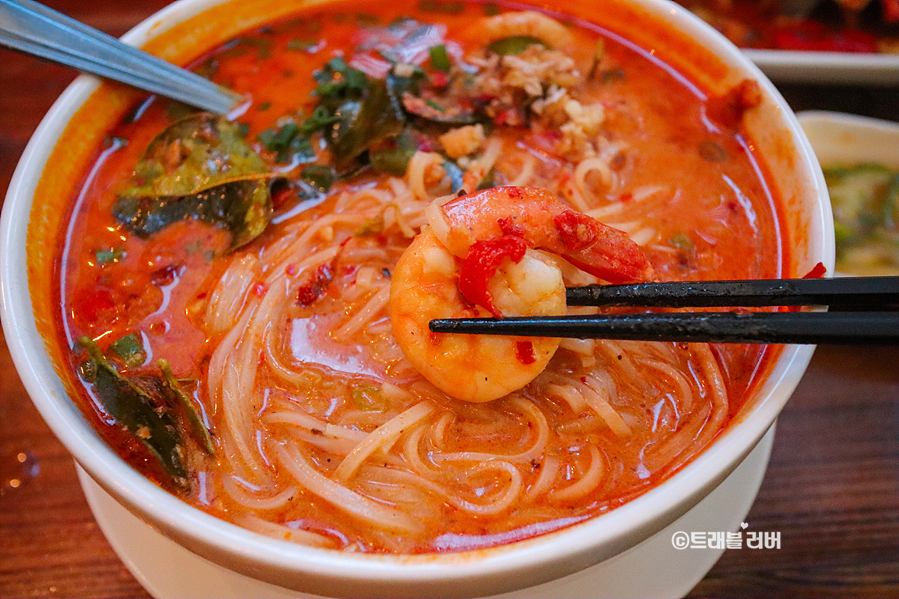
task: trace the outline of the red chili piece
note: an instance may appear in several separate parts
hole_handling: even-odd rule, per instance
[[[321,297],[326,289],[333,279],[333,270],[331,264],[326,263],[319,266],[312,275],[309,281],[299,287],[297,294],[297,302],[302,306],[307,306],[311,304]]]
[[[819,262],[805,275],[801,278],[806,279],[821,278],[827,273],[826,268],[823,263]]]
[[[523,226],[516,223],[512,217],[505,217],[497,219],[497,222],[503,234],[515,236],[523,238],[525,237],[525,231]]]
[[[179,267],[174,265],[169,265],[156,270],[150,276],[150,277],[153,284],[159,287],[164,287],[170,285],[175,282],[178,274]]]
[[[431,74],[431,80],[435,86],[440,87],[446,87],[449,81],[448,76],[442,72],[438,71]]]
[[[516,345],[516,350],[517,358],[522,364],[529,365],[536,362],[536,357],[533,345],[531,341],[519,341]]]
[[[459,288],[462,295],[471,303],[485,307],[494,317],[501,318],[502,314],[495,305],[486,284],[507,257],[514,263],[518,263],[523,257],[527,248],[527,243],[521,237],[513,235],[504,235],[497,238],[475,242],[470,248],[463,262],[460,272]]]
[[[289,185],[277,185],[272,190],[271,194],[273,206],[276,210],[285,206],[294,197],[296,197],[296,191]]]

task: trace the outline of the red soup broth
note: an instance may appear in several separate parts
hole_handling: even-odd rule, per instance
[[[486,547],[535,536],[596,516],[640,495],[678,470],[723,431],[768,371],[779,350],[763,346],[564,341],[546,371],[522,389],[495,401],[475,405],[455,399],[417,374],[395,344],[386,301],[395,264],[415,233],[427,223],[426,205],[464,186],[524,185],[548,189],[575,208],[628,233],[641,247],[660,281],[778,277],[789,258],[778,220],[779,201],[740,121],[755,105],[753,85],[713,91],[678,71],[678,62],[703,52],[672,37],[672,48],[643,49],[603,27],[559,14],[517,17],[520,5],[419,2],[383,6],[343,3],[306,11],[248,31],[192,62],[195,70],[252,98],[234,120],[236,134],[270,174],[253,179],[270,190],[274,216],[261,235],[234,249],[234,230],[191,214],[144,235],[114,215],[122,197],[133,192],[138,164],[148,145],[172,122],[196,122],[196,112],[160,98],[139,99],[107,133],[87,168],[58,241],[57,295],[60,337],[79,404],[102,436],[134,467],[201,510],[277,538],[344,550],[419,553]],[[148,401],[177,440],[165,467],[154,453],[151,429],[118,419],[98,391],[97,368],[78,338],[90,337],[122,377],[159,392]],[[408,82],[379,108],[394,111],[382,134],[350,157],[333,137],[346,103],[372,97],[385,76]],[[176,386],[210,434],[211,455],[171,391]],[[163,144],[162,163],[180,164],[191,151],[181,139]],[[213,116],[190,139],[225,135]],[[596,282],[569,266],[561,268],[569,283]],[[158,360],[166,360],[177,383],[165,383]],[[563,41],[544,39],[559,27]],[[172,458],[183,470],[173,475]]]

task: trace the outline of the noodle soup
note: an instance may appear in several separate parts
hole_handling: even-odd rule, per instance
[[[743,125],[762,100],[756,84],[739,82],[726,90],[708,90],[673,68],[681,58],[639,48],[607,30],[577,19],[491,4],[397,2],[382,8],[345,3],[283,19],[241,35],[194,62],[194,69],[253,98],[230,122],[155,98],[144,100],[106,134],[59,238],[59,343],[68,348],[69,378],[87,418],[124,459],[170,492],[210,514],[278,539],[345,551],[413,554],[480,549],[542,535],[603,514],[639,496],[677,472],[722,433],[770,370],[777,347],[563,340],[535,379],[490,402],[464,401],[426,377],[397,343],[390,307],[397,264],[417,234],[434,229],[433,213],[452,197],[497,189],[545,189],[576,212],[625,233],[640,248],[657,280],[779,277],[791,259],[780,223],[782,200]],[[462,381],[475,369],[507,359],[488,350],[459,359],[448,351],[425,357]],[[545,259],[570,284],[607,282],[552,254]],[[518,345],[512,361],[528,362],[529,350]],[[467,310],[480,315],[484,307],[462,302]]]

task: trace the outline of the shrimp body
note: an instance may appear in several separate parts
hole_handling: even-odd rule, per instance
[[[525,36],[538,39],[549,47],[559,48],[571,45],[573,41],[573,37],[570,31],[560,22],[537,11],[522,11],[505,13],[481,19],[471,28],[472,35],[488,43],[504,38],[516,36]]]
[[[430,382],[453,397],[472,402],[488,402],[525,386],[543,371],[560,344],[558,338],[442,334],[429,331],[429,320],[441,318],[564,315],[566,311],[565,282],[557,262],[545,252],[559,255],[580,268],[609,282],[648,280],[653,272],[638,246],[622,233],[571,209],[549,193],[535,188],[503,187],[454,198],[440,206],[440,199],[429,208],[429,227],[419,234],[401,257],[392,274],[390,308],[394,335],[408,360]]]
[[[408,360],[430,382],[453,397],[472,402],[484,402],[499,398],[525,385],[544,369],[559,345],[559,339],[547,338],[438,334],[429,330],[428,321],[439,318],[478,317],[490,315],[485,309],[470,303],[461,294],[458,283],[460,261],[445,248],[431,230],[424,230],[402,255],[392,275],[390,309],[394,335]],[[519,263],[510,263],[500,268],[489,284],[497,305],[508,314],[557,315],[566,313],[564,281],[557,267],[542,260],[536,252],[528,252]]]

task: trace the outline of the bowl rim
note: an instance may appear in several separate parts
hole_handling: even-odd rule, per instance
[[[72,420],[74,407],[44,351],[44,340],[37,331],[26,267],[26,229],[18,224],[29,220],[37,181],[66,122],[99,85],[98,79],[82,74],[67,88],[37,127],[14,172],[0,218],[0,307],[4,331],[13,361],[31,399],[55,435],[90,476],[128,508],[178,540],[217,562],[237,560],[251,565],[249,575],[272,582],[272,577],[296,572],[311,583],[311,591],[416,596],[432,594],[431,588],[459,596],[514,590],[567,575],[623,551],[679,517],[728,475],[768,430],[799,381],[815,349],[810,346],[787,346],[756,396],[756,404],[749,413],[736,419],[710,446],[664,482],[616,509],[559,531],[502,546],[450,554],[398,555],[350,554],[271,539],[216,518],[167,493],[131,468],[101,440],[82,416],[78,425]],[[804,132],[777,90],[754,65],[719,34],[677,4],[664,0],[629,0],[658,18],[677,25],[727,59],[726,63],[758,81],[769,98],[781,109],[787,128],[819,199],[813,217],[822,232],[821,240],[809,238],[810,252],[833,271],[832,219],[823,176]],[[228,0],[180,0],[143,21],[121,39],[137,46],[165,31],[165,27],[223,3]]]

